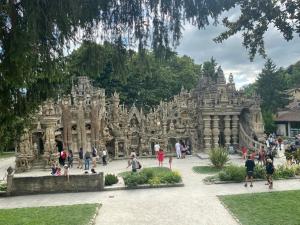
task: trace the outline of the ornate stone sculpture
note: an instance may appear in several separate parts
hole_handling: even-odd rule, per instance
[[[120,96],[115,92],[111,98],[106,98],[104,89],[95,89],[87,77],[78,77],[77,83],[73,84],[71,95],[62,97],[55,103],[51,100],[45,102],[36,116],[36,126],[39,122],[39,132],[46,134],[40,140],[39,147],[44,146],[45,152],[36,151],[36,147],[29,143],[33,135],[33,131],[21,140],[18,151],[21,156],[17,156],[18,166],[25,165],[30,155],[40,158],[36,153],[45,155],[45,160],[49,151],[55,151],[57,145],[72,149],[75,156],[81,146],[87,151],[94,146],[100,149],[106,148],[111,157],[128,157],[131,151],[136,151],[137,154],[147,156],[155,154],[153,147],[155,143],[160,143],[161,147],[168,153],[172,152],[176,141],[181,140],[189,144],[194,153],[209,150],[213,147],[234,145],[236,147],[245,135],[240,135],[240,126],[245,130],[255,134],[258,138],[263,132],[262,121],[258,97],[247,98],[242,92],[236,91],[232,74],[227,85],[222,69],[218,68],[216,80],[210,77],[203,77],[195,89],[190,92],[184,89],[169,102],[162,102],[147,113],[135,106],[128,108],[120,104]],[[246,123],[243,117],[248,114],[250,119]]]

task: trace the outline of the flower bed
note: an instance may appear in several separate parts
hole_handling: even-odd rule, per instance
[[[215,176],[211,176],[204,179],[205,183],[216,183],[221,182],[219,183],[228,182],[240,182],[244,181],[246,174],[246,169],[242,166],[230,165],[226,167]],[[300,167],[299,165],[289,166],[285,166],[281,165],[276,168],[273,177],[275,179],[284,179],[295,178],[295,177],[300,175]],[[265,179],[266,176],[265,167],[259,165],[255,167],[254,174],[254,179]]]
[[[182,179],[179,173],[175,171],[171,171],[170,169],[163,167],[154,167],[152,168],[145,168],[140,171],[141,172],[132,173],[134,172],[129,172],[121,173],[120,176],[122,176],[124,180],[125,185],[129,187],[135,187],[139,185],[142,185],[147,184],[153,186],[163,184],[173,184],[180,183]]]

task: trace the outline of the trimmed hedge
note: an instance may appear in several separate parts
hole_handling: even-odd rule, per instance
[[[106,186],[110,186],[114,184],[118,183],[118,177],[116,175],[112,174],[109,174],[105,175],[105,184]]]
[[[233,181],[240,182],[244,180],[246,175],[246,168],[242,166],[230,165],[226,167],[220,172],[219,171],[218,178],[222,181]],[[275,179],[283,179],[293,177],[297,176],[295,175],[300,175],[300,166],[298,165],[288,167],[283,165],[281,165],[274,169],[276,170],[275,171],[273,177]],[[266,174],[265,167],[260,165],[256,165],[254,171],[254,178],[259,179],[264,179],[266,178]]]

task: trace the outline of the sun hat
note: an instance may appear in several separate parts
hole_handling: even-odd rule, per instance
[[[272,161],[269,157],[267,160],[267,162],[272,163]]]

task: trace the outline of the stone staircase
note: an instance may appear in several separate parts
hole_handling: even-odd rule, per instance
[[[34,170],[39,170],[46,169],[45,166],[45,161],[40,159],[37,159],[33,161],[33,165],[31,169]]]

